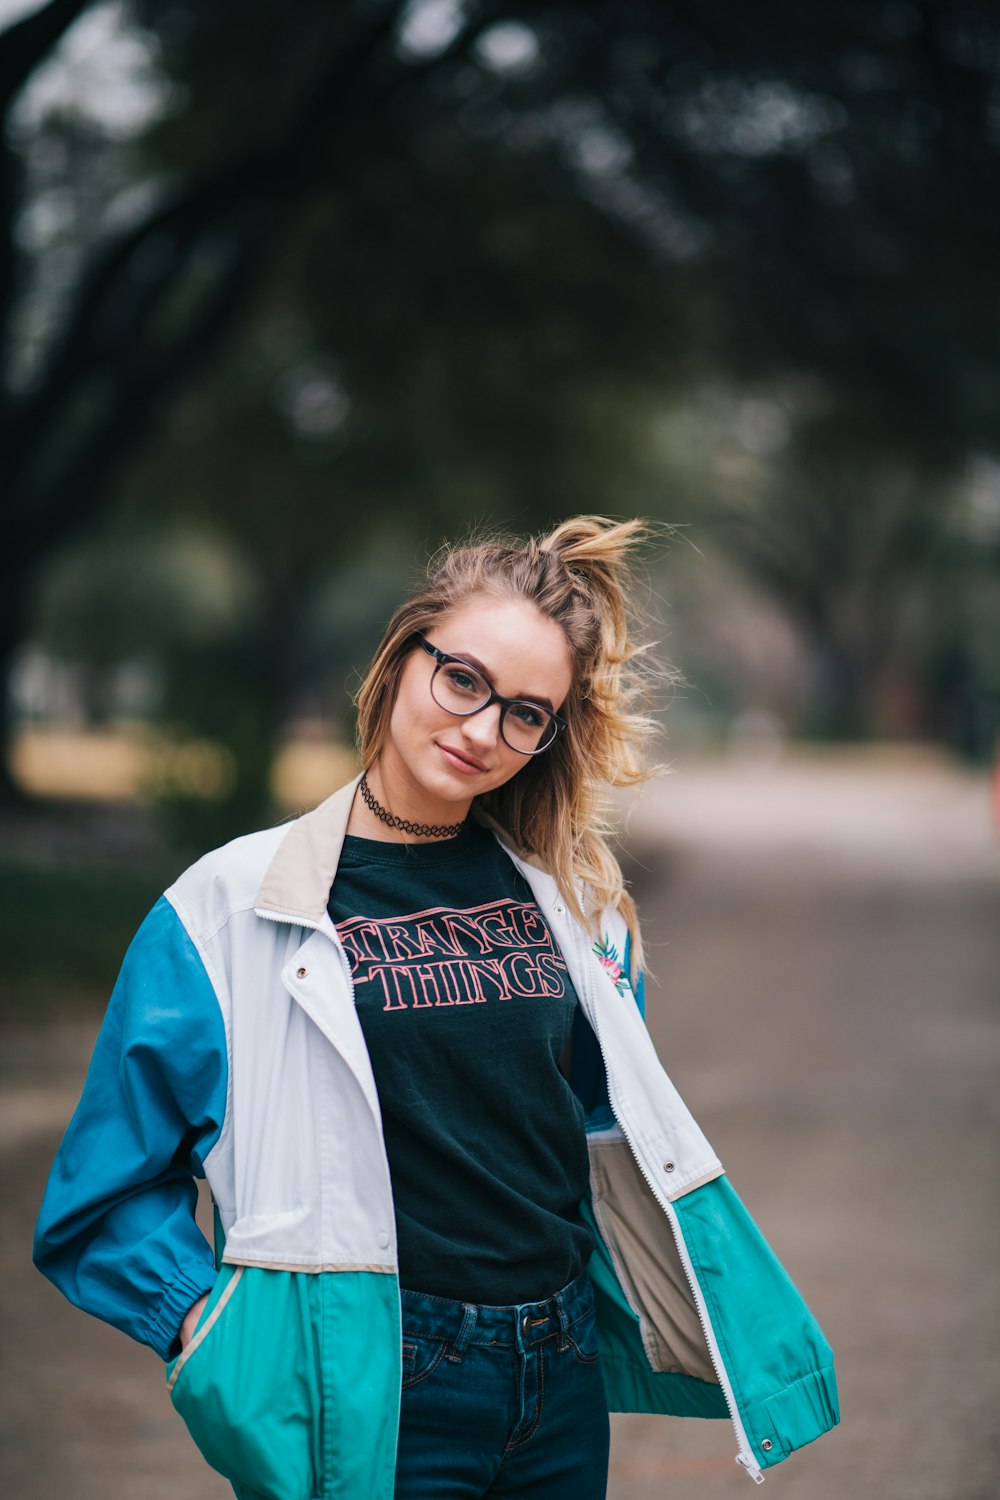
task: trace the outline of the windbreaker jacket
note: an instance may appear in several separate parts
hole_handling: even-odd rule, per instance
[[[401,1333],[393,1198],[373,1075],[353,998],[350,965],[327,908],[357,779],[300,819],[235,841],[192,865],[153,907],[128,950],[97,1043],[82,1097],[55,1160],[35,1233],[35,1262],[72,1301],[156,1350],[165,1361],[169,1394],[207,1460],[243,1495],[273,1500],[392,1499],[401,1379]],[[836,1424],[839,1416],[831,1351],[816,1322],[724,1175],[720,1162],[657,1060],[641,1015],[642,982],[630,987],[627,927],[617,910],[604,912],[598,943],[568,914],[552,876],[515,852],[494,829],[528,883],[561,951],[580,1002],[573,1049],[573,1084],[585,1107],[591,1174],[584,1214],[597,1240],[591,1263],[603,1372],[611,1409],[730,1419],[739,1462],[753,1478]],[[195,1177],[207,1177],[215,1205],[214,1251],[194,1221]],[[193,1337],[181,1353],[177,1334],[185,1313],[203,1293],[210,1293]]]

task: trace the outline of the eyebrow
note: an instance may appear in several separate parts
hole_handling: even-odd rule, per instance
[[[529,692],[518,692],[509,696],[515,701],[526,701],[545,708],[554,713],[554,706],[549,698],[540,694],[533,694]],[[483,663],[469,652],[456,653],[445,653],[466,662],[479,670],[495,689],[492,675]]]

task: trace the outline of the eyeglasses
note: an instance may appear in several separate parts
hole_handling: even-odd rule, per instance
[[[500,733],[507,746],[521,754],[534,755],[546,750],[567,727],[567,722],[559,715],[542,706],[526,701],[505,698],[498,694],[481,671],[459,657],[446,654],[435,647],[417,632],[413,637],[436,662],[430,685],[432,697],[439,707],[454,715],[466,717],[479,713],[495,702],[501,704]]]

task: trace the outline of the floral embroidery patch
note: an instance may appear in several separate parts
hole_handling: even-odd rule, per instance
[[[594,945],[592,951],[598,958],[607,971],[619,995],[626,994],[627,983],[622,965],[619,959],[617,948],[609,941],[609,935],[605,933],[603,939],[598,940]]]

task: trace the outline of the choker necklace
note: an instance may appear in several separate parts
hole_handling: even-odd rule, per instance
[[[364,801],[371,811],[386,825],[417,836],[445,838],[455,836],[463,829],[465,821],[450,825],[431,825],[414,823],[391,814],[379,804],[367,783],[367,771],[361,777],[359,788]]]

